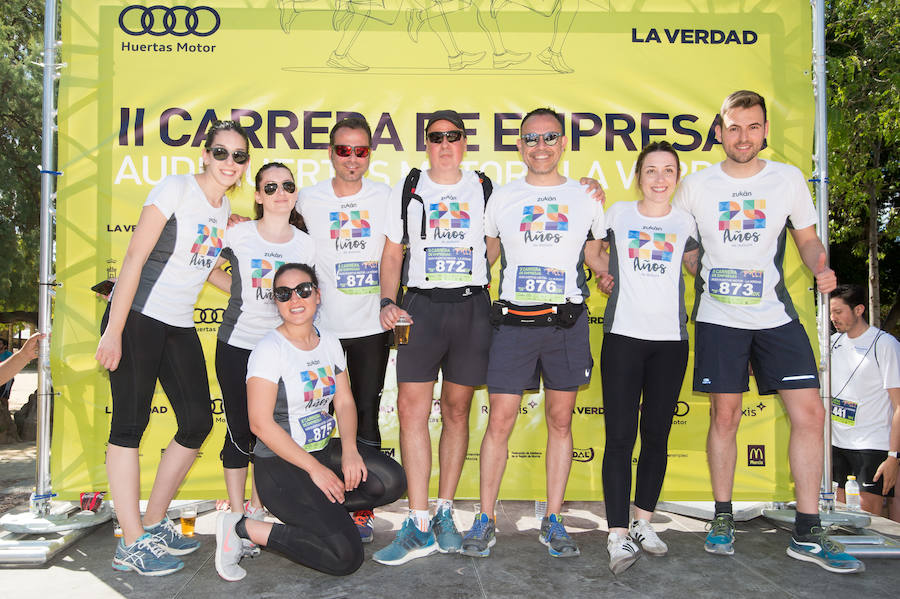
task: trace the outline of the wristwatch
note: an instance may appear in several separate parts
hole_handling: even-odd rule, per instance
[[[395,303],[392,299],[388,298],[382,298],[380,301],[380,308],[382,309],[389,305],[395,305]]]
[[[900,452],[896,451],[888,451],[888,456],[896,459],[900,459]]]

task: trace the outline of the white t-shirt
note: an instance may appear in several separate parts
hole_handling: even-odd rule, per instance
[[[336,391],[336,376],[345,370],[346,366],[344,354],[338,338],[332,334],[321,330],[319,343],[314,349],[307,351],[297,348],[277,330],[272,330],[262,338],[251,353],[248,363],[246,380],[256,377],[278,384],[273,419],[306,451],[317,451],[325,447],[336,429],[336,419],[328,413]],[[259,438],[254,448],[254,455],[262,457],[272,457],[276,454]]]
[[[427,171],[423,169],[415,191],[424,201],[424,205],[413,198],[408,205],[408,264],[402,278],[403,285],[423,289],[464,287],[468,285],[484,286],[488,284],[489,278],[483,227],[483,219],[485,203],[483,188],[475,172],[463,171],[460,181],[452,185],[438,184],[431,180]],[[386,232],[387,238],[394,243],[401,244],[403,237],[403,223],[401,215],[401,203],[405,176],[391,191]],[[421,238],[423,209],[427,211],[425,220],[426,240]]]
[[[263,336],[281,323],[273,295],[273,281],[275,273],[282,264],[293,262],[313,264],[315,256],[315,246],[309,235],[295,228],[293,239],[285,243],[271,243],[262,238],[258,231],[258,220],[241,222],[225,232],[225,246],[221,256],[230,260],[232,281],[230,298],[218,331],[218,340],[235,347],[252,350]]]
[[[676,191],[673,204],[687,211],[696,219],[701,245],[700,271],[696,279],[697,295],[694,317],[696,321],[737,328],[757,330],[778,327],[798,317],[786,288],[783,273],[783,262],[788,226],[798,229],[816,225],[817,215],[806,181],[800,170],[793,166],[767,160],[764,168],[752,177],[734,178],[724,173],[719,163],[685,178]]]
[[[543,303],[562,304],[568,300],[578,304],[589,295],[583,265],[583,250],[589,232],[598,240],[606,236],[606,227],[602,205],[590,196],[586,188],[571,178],[557,186],[533,186],[518,178],[496,190],[487,206],[484,228],[486,236],[500,238],[502,263],[499,298],[521,305],[534,305]]]
[[[170,325],[180,327],[194,327],[193,310],[200,291],[224,246],[224,236],[231,205],[224,195],[219,209],[211,206],[193,175],[169,175],[151,190],[144,206],[156,206],[168,220],[141,272],[139,284],[131,309]]]
[[[846,449],[888,450],[893,410],[887,389],[900,388],[900,344],[893,336],[874,327],[869,327],[863,334],[851,340],[846,334],[837,333],[831,336],[832,350],[831,357],[832,405],[832,445]]]
[[[660,217],[644,217],[637,209],[638,202],[621,201],[612,205],[605,214],[608,232],[607,240],[610,244],[610,274],[614,277],[615,283],[606,308],[603,327],[605,332],[646,340],[687,340],[686,320],[687,316],[684,300],[684,282],[681,265],[684,252],[698,248],[696,226],[693,217],[681,209],[673,207],[667,215]]]
[[[380,305],[380,261],[383,249],[385,220],[390,187],[385,184],[362,178],[362,190],[352,196],[336,197],[330,179],[302,189],[299,194],[297,207],[316,246],[316,269],[322,295],[322,303],[319,310],[319,325],[343,339],[372,335],[383,332],[379,319]]]

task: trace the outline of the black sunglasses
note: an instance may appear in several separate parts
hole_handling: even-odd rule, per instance
[[[354,154],[358,158],[365,158],[369,156],[370,150],[370,146],[332,145],[333,148],[336,154],[340,157],[348,157]]]
[[[210,152],[213,158],[218,161],[223,161],[227,159],[229,155],[229,151],[223,147],[217,146],[209,149]],[[236,150],[230,153],[230,154],[236,164],[244,164],[249,158],[249,153],[243,150]]]
[[[263,185],[263,190],[266,195],[271,195],[275,194],[278,189],[278,183],[274,182],[270,182]],[[296,186],[293,181],[284,181],[281,185],[285,192],[290,194],[295,192]]]
[[[275,300],[279,302],[288,302],[291,298],[292,292],[296,292],[297,296],[304,299],[310,297],[314,289],[318,289],[311,281],[306,281],[293,288],[285,286],[281,286],[274,288],[273,293]]]
[[[522,135],[521,138],[527,147],[532,147],[536,146],[541,138],[543,138],[545,144],[549,146],[554,146],[562,135],[562,133],[557,132],[547,132],[542,134],[538,133],[527,133]]]
[[[459,130],[452,130],[448,131],[435,131],[427,133],[427,137],[430,143],[435,144],[441,144],[445,137],[449,143],[454,143],[459,141],[463,136],[463,131]]]

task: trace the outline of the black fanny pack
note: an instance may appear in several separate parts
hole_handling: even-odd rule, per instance
[[[436,288],[430,289],[408,288],[406,292],[422,295],[430,298],[432,302],[439,303],[456,303],[463,302],[478,296],[485,290],[485,286],[467,286],[458,288]]]
[[[569,328],[573,326],[585,308],[584,303],[546,304],[531,306],[521,306],[510,303],[504,300],[500,300],[492,304],[490,316],[490,322],[494,327],[502,324],[514,326],[531,326],[535,327],[554,326]]]

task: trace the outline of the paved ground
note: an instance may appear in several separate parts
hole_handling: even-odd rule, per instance
[[[578,597],[654,597],[681,598],[834,597],[896,598],[900,587],[900,564],[895,560],[869,559],[864,574],[843,576],[828,573],[818,567],[793,560],[784,554],[789,535],[761,518],[739,524],[735,557],[710,556],[703,551],[704,522],[663,512],[654,523],[671,550],[665,558],[642,557],[632,568],[616,578],[608,569],[602,503],[567,503],[564,515],[583,556],[564,560],[552,559],[537,541],[537,525],[532,502],[502,502],[498,510],[499,537],[490,559],[438,554],[397,567],[385,567],[368,559],[357,574],[338,579],[296,565],[278,555],[265,552],[258,558],[242,562],[249,575],[239,583],[226,583],[217,577],[214,566],[214,512],[198,518],[198,530],[204,542],[199,551],[186,557],[184,570],[171,576],[150,579],[110,568],[114,540],[109,522],[53,558],[49,564],[38,568],[0,568],[3,589],[20,589],[30,597],[50,596],[85,597],[122,596],[140,598],[175,597],[208,598],[237,597],[279,597],[385,599],[427,598],[434,599]],[[406,503],[400,502],[376,514],[376,541],[366,549],[367,556],[390,541],[403,516]],[[475,512],[473,502],[461,502],[457,511],[457,524],[467,526]],[[899,525],[879,519],[876,527],[900,535]]]
[[[659,514],[653,522],[671,549],[667,558],[642,557],[632,568],[616,578],[608,569],[603,503],[577,501],[565,505],[566,524],[581,548],[582,557],[564,560],[552,559],[538,542],[538,524],[532,502],[501,502],[498,509],[499,539],[490,558],[477,559],[454,555],[436,555],[391,568],[367,560],[357,574],[338,579],[297,565],[276,554],[264,552],[260,557],[242,562],[249,575],[240,583],[226,583],[217,576],[214,565],[214,513],[201,514],[196,527],[204,542],[199,551],[186,557],[184,571],[163,578],[146,578],[113,570],[109,565],[115,543],[110,522],[58,554],[45,566],[29,568],[0,566],[1,596],[129,597],[155,599],[159,597],[221,598],[226,597],[296,597],[323,599],[439,599],[579,597],[665,597],[669,599],[786,597],[791,598],[896,598],[900,592],[900,560],[866,559],[867,571],[861,575],[839,576],[787,557],[784,552],[790,536],[761,517],[739,524],[735,557],[712,556],[703,552],[704,521],[668,513]],[[0,513],[4,501],[22,503],[32,489],[34,477],[34,444],[0,445]],[[405,500],[376,513],[376,541],[366,549],[367,557],[390,541],[405,515]],[[458,502],[457,525],[468,528],[476,508],[473,502]],[[23,403],[33,389],[27,372],[13,389],[13,402]],[[900,539],[900,525],[878,518],[872,528]]]

